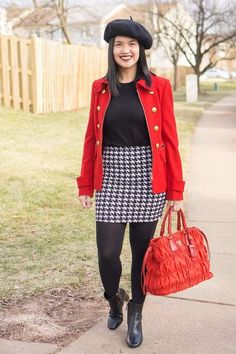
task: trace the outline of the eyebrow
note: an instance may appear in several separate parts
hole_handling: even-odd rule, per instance
[[[134,39],[132,39],[128,41],[130,42],[128,43],[132,42],[136,42],[138,40]],[[116,40],[115,43],[124,43],[120,40]]]

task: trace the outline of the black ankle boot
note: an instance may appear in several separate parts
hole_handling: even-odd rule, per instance
[[[128,310],[127,319],[128,327],[127,340],[127,344],[131,347],[138,347],[142,342],[143,340],[142,325],[141,319],[142,321],[142,314],[143,304],[138,304],[134,303],[130,300],[127,305],[127,312]]]
[[[104,296],[109,302],[110,308],[107,325],[109,329],[113,330],[115,329],[122,323],[123,319],[123,307],[124,301],[128,301],[129,297],[125,290],[121,288],[119,288],[117,293],[112,297],[111,298],[107,298],[106,294],[104,291]]]

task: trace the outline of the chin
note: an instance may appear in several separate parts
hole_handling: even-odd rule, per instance
[[[119,62],[117,63],[120,67],[125,68],[130,68],[134,66],[134,64],[135,66],[137,62],[127,63]]]

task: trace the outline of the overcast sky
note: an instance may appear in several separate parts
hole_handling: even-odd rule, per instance
[[[142,2],[140,3],[145,3],[145,0],[105,0],[107,1],[101,0],[65,0],[65,4],[69,3],[71,5],[80,5],[84,4],[88,6],[88,5],[99,4],[104,7],[106,4],[115,4],[124,3],[128,4],[137,3]],[[34,3],[33,2],[32,0],[0,0],[0,4],[4,5],[5,4],[16,4],[19,6],[30,6]],[[38,0],[37,2],[38,4],[42,3],[46,2],[42,0]],[[160,2],[171,2],[171,0],[160,0]],[[232,1],[236,1],[236,0],[230,0]],[[228,1],[226,0],[225,0],[223,1]]]
[[[87,5],[100,4],[101,4],[103,7],[105,2],[105,4],[109,4],[125,3],[145,2],[146,1],[136,0],[106,0],[104,3],[104,0],[65,0],[65,4],[69,3],[70,5],[74,5],[78,4],[82,5],[83,4]],[[30,6],[34,3],[33,2],[32,0],[0,0],[0,4],[2,5],[9,4],[17,4],[17,6],[22,6],[20,7],[26,6]],[[43,3],[45,3],[45,1],[41,0],[43,1],[38,0],[38,4]]]
[[[84,4],[88,6],[91,5],[91,7],[94,3],[99,4],[101,4],[101,6],[105,6],[105,4],[115,4],[124,3],[128,4],[142,2],[140,3],[145,3],[145,0],[105,0],[107,1],[101,0],[65,0],[65,4],[69,3],[70,5],[74,5],[78,4],[82,5]],[[3,6],[7,4],[15,4],[20,7],[31,6],[32,6],[33,2],[32,0],[0,0],[0,6],[2,5]],[[217,3],[222,5],[223,6],[230,3],[231,5],[236,4],[236,0],[217,0]],[[161,0],[158,2],[172,2],[169,0]],[[43,4],[45,1],[38,0],[39,5],[41,1]],[[190,0],[190,2],[191,4],[191,0]]]

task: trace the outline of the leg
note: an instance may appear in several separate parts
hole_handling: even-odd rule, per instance
[[[100,222],[96,221],[96,236],[98,255],[98,261],[100,274],[101,278],[107,297],[109,298],[113,296],[117,293],[120,279],[122,271],[122,267],[120,259],[120,256],[123,244],[124,235],[125,233],[126,223],[118,223]]]
[[[152,222],[134,223],[130,223],[130,241],[132,253],[131,279],[132,291],[132,299],[128,303],[128,314],[127,319],[128,327],[127,340],[126,338],[127,344],[131,347],[136,347],[140,345],[143,340],[142,325],[142,313],[145,296],[142,291],[141,284],[141,273],[142,263],[144,255],[149,243],[150,239],[153,238],[158,220]]]
[[[109,329],[114,330],[123,322],[123,307],[124,301],[128,301],[129,297],[125,290],[119,287],[120,278],[122,270],[120,259],[126,225],[125,223],[96,222],[97,230],[97,238],[98,258],[100,274],[105,291],[104,296],[109,302],[110,308],[107,325]]]
[[[140,273],[141,275],[142,264],[143,258],[148,246],[150,239],[152,239],[155,233],[156,228],[158,220],[152,222],[130,223],[130,242],[132,253],[131,277],[132,293],[132,298],[133,302],[139,304],[145,302],[145,296],[142,291],[141,284],[141,278]]]

